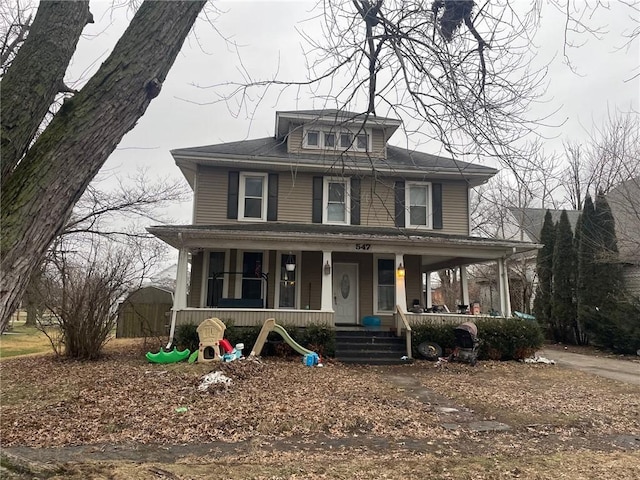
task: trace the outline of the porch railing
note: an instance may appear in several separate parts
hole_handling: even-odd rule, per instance
[[[330,327],[334,327],[334,313],[325,311],[313,310],[265,309],[244,309],[222,308],[186,308],[177,312],[176,324],[198,324],[207,318],[216,317],[220,319],[224,322],[231,320],[235,326],[260,326],[265,322],[267,318],[275,318],[279,324],[300,326],[298,327],[304,327],[310,324],[325,324]]]
[[[404,313],[401,308],[397,304],[396,309],[396,335],[401,336],[403,327],[407,335],[405,335],[407,356],[408,358],[412,358],[412,345],[411,334],[412,330],[410,325]]]

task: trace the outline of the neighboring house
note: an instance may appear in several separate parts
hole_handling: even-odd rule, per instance
[[[547,209],[541,208],[525,208],[511,207],[509,210],[514,219],[516,225],[520,227],[517,231],[511,238],[517,238],[526,241],[539,243],[540,239],[540,235],[544,222]],[[566,210],[569,222],[574,233],[577,222],[581,212],[580,210]],[[558,223],[563,210],[559,210],[549,209],[554,224]],[[529,252],[535,256],[536,252]]]
[[[628,180],[613,188],[606,196],[614,218],[620,261],[622,265],[625,287],[629,294],[640,300],[640,176]]]
[[[274,137],[173,150],[173,158],[194,191],[193,224],[152,226],[148,231],[179,250],[173,323],[198,322],[210,316],[234,320],[235,325],[257,325],[274,316],[279,322],[303,326],[311,322],[325,322],[331,325],[358,325],[365,316],[379,316],[383,327],[398,326],[398,311],[405,313],[415,298],[430,307],[431,295],[423,296],[423,274],[445,268],[460,268],[462,283],[461,300],[468,304],[465,266],[481,262],[497,261],[503,314],[509,315],[508,283],[504,268],[505,257],[537,247],[534,243],[470,237],[469,189],[482,184],[497,173],[495,169],[388,145],[388,140],[401,125],[399,120],[332,110],[276,112]],[[191,257],[190,290],[187,296],[187,261]]]
[[[606,196],[614,218],[620,263],[622,264],[625,288],[628,294],[640,299],[640,178],[632,178],[609,191]],[[512,238],[518,238],[524,241],[538,242],[547,209],[539,208],[509,208],[515,224],[521,228]],[[527,273],[526,278],[531,278],[533,283],[535,268],[535,251],[513,256],[512,261],[526,260],[530,265],[531,271]],[[576,224],[582,211],[576,210],[566,210],[574,235]],[[555,224],[559,221],[562,210],[549,209]]]

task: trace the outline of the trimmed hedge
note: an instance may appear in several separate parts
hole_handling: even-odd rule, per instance
[[[503,360],[517,360],[529,357],[542,346],[544,339],[542,329],[537,322],[514,318],[506,319],[500,319],[491,317],[469,318],[478,326],[478,336],[481,341],[478,353],[480,359]],[[454,331],[458,324],[437,324],[426,321],[412,326],[412,347],[415,352],[419,344],[426,341],[434,342],[441,346],[445,355],[449,354],[455,346],[455,338]]]

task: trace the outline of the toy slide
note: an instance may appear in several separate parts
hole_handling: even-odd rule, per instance
[[[271,319],[266,320],[259,334],[255,344],[249,356],[259,356],[269,333],[273,331],[279,334],[289,346],[290,346],[298,353],[302,355],[316,355],[315,353],[303,347],[293,340],[285,329],[276,323],[275,319],[271,318]]]

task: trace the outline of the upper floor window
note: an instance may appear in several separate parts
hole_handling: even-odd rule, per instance
[[[339,178],[324,178],[324,188],[323,197],[324,201],[323,216],[323,223],[332,224],[348,224],[349,201],[350,191],[349,193],[350,183],[349,179]]]
[[[415,183],[407,182],[405,192],[406,211],[407,213],[406,225],[412,227],[432,228],[431,219],[431,205],[429,201],[431,184],[427,183]]]
[[[316,130],[309,130],[306,132],[305,139],[305,147],[312,148],[320,148],[320,132]]]
[[[362,130],[360,129],[348,130],[344,129],[336,130],[328,127],[324,128],[305,129],[303,139],[303,147],[311,149],[323,149],[332,150],[338,148],[342,150],[350,150],[367,152],[371,150],[370,140],[371,140],[369,129]]]
[[[256,173],[240,173],[239,204],[238,219],[266,221],[267,212],[267,203],[266,199],[267,185],[267,175]]]

